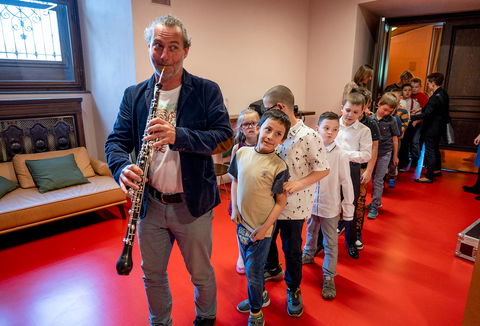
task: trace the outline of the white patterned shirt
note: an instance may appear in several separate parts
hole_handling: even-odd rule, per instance
[[[358,120],[353,123],[349,126],[344,125],[343,118],[340,118],[340,128],[335,141],[347,154],[351,162],[360,163],[366,163],[371,159],[372,145],[372,138],[370,129]]]
[[[307,176],[314,171],[324,171],[330,169],[327,161],[322,139],[318,133],[304,124],[302,120],[297,120],[296,124],[290,128],[288,135],[284,143],[278,146],[276,150],[277,154],[287,163],[290,175],[289,181],[296,181]],[[281,220],[301,220],[310,217],[312,209],[316,182],[308,187],[288,196],[286,206],[283,210],[278,219]]]

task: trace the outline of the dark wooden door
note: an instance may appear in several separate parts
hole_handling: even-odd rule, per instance
[[[452,19],[447,19],[445,22],[442,41],[438,61],[438,70],[445,74],[445,79],[444,86],[450,97],[450,114],[452,118],[452,123],[455,133],[455,143],[451,145],[442,144],[442,148],[449,149],[467,151],[476,151],[476,147],[473,143],[473,139],[480,133],[480,13],[476,13],[468,16]]]

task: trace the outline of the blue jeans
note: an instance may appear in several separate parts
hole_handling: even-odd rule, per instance
[[[263,304],[262,293],[263,295],[265,281],[264,280],[264,270],[272,237],[267,237],[263,239],[253,242],[248,238],[250,233],[246,228],[239,224],[237,227],[237,234],[240,246],[241,254],[245,264],[246,277],[248,282],[248,298],[251,310],[260,310]]]
[[[213,267],[210,262],[212,247],[212,227],[213,211],[210,211],[199,217],[194,217],[190,214],[184,198],[182,203],[164,204],[154,198],[148,197],[148,209],[144,218],[140,220],[138,227],[139,242],[142,258],[142,269],[144,274],[143,278],[149,307],[151,325],[171,325],[172,298],[168,283],[167,266],[173,245],[176,240],[185,262],[186,267],[191,276],[191,280],[194,285],[194,296],[196,315],[205,318],[215,318],[216,312],[216,285]]]
[[[392,153],[391,151],[378,156],[374,172],[373,180],[372,199],[371,208],[378,208],[381,204],[381,199],[383,194],[384,186],[384,178],[387,172]]]

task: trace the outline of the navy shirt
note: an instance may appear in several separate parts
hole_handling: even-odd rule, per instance
[[[376,114],[374,114],[368,118],[377,122],[379,127],[380,133],[380,138],[378,152],[378,156],[384,155],[393,150],[393,136],[397,136],[397,137],[401,135],[398,125],[394,118],[390,115],[384,117],[378,120]]]

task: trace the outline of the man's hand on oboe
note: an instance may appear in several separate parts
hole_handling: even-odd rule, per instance
[[[143,172],[138,166],[134,164],[130,164],[125,167],[121,172],[119,180],[120,186],[122,190],[125,194],[128,194],[128,188],[130,188],[136,190],[139,188],[137,184],[138,182],[142,181],[142,179],[141,175],[143,175]]]
[[[176,135],[176,131],[175,126],[168,122],[160,118],[153,118],[147,126],[148,136],[143,139],[146,140],[150,140],[154,139],[158,140],[152,145],[157,148],[167,145],[175,143]]]

